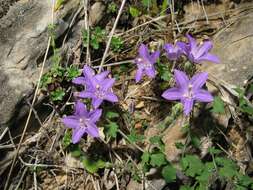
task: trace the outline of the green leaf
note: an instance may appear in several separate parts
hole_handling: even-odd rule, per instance
[[[68,81],[70,81],[79,76],[80,76],[81,72],[82,71],[79,71],[78,67],[71,65],[71,66],[67,68],[67,71],[66,76]]]
[[[72,156],[75,157],[80,157],[82,153],[81,149],[78,144],[73,144],[71,147],[70,151]]]
[[[166,182],[169,183],[175,181],[176,177],[176,169],[170,165],[166,165],[168,166],[163,167],[162,171],[162,175]]]
[[[114,138],[116,138],[118,130],[119,127],[117,123],[113,122],[108,122],[110,123],[106,125],[105,129],[105,133],[110,136]]]
[[[219,96],[215,96],[214,99],[212,112],[217,113],[224,113],[225,111],[224,107],[224,103],[220,97]]]
[[[197,135],[191,134],[191,143],[195,148],[199,148],[201,143],[200,144],[200,140],[199,137],[195,136]]]
[[[193,190],[195,189],[188,186],[182,186],[181,185],[180,190]]]
[[[220,157],[216,157],[215,160],[216,164],[220,166],[219,171],[218,171],[221,176],[225,177],[230,178],[234,177],[237,173],[237,167],[235,163],[233,161],[226,158]]]
[[[143,6],[148,7],[150,7],[152,4],[152,0],[142,0],[142,2]]]
[[[195,177],[196,175],[200,175],[204,168],[204,165],[200,159],[195,155],[187,155],[181,159],[181,164],[182,168],[185,172],[186,175],[191,177]]]
[[[96,173],[98,170],[106,167],[106,162],[105,162],[101,159],[96,160],[92,160],[92,159],[86,156],[83,156],[81,159],[83,165],[86,170],[91,173]]]
[[[176,142],[175,145],[177,149],[183,149],[184,148],[184,144],[181,142]]]
[[[122,50],[123,46],[123,40],[119,37],[112,37],[111,43],[111,47],[114,52],[120,52]]]
[[[137,8],[130,6],[129,10],[129,14],[130,13],[132,17],[138,17],[140,14],[140,12]]]
[[[162,80],[167,81],[167,82],[170,81],[173,75],[172,74],[168,64],[166,64],[158,62],[157,64],[157,68],[158,74]]]
[[[71,138],[71,131],[70,130],[66,130],[66,131],[63,138],[62,143],[63,143],[63,147],[66,148],[70,145],[72,141]]]
[[[154,154],[151,154],[150,160],[150,164],[155,167],[155,166],[159,167],[167,163],[165,156],[163,153],[158,153]]]
[[[129,135],[127,135],[128,138],[130,142],[131,143],[141,142],[146,138],[142,135],[137,134],[135,130],[132,130]]]
[[[110,111],[106,113],[106,118],[111,119],[118,118],[119,116],[119,114],[115,112]]]
[[[222,151],[221,150],[217,149],[214,147],[210,147],[209,149],[208,147],[208,152],[211,154],[215,154],[213,155],[220,154]]]
[[[59,101],[63,100],[63,98],[65,95],[65,93],[63,89],[61,88],[57,88],[56,90],[50,93],[50,97],[51,97],[53,101]]]
[[[144,164],[148,163],[150,159],[150,153],[148,152],[144,152],[141,157],[141,158],[142,161],[140,161]]]

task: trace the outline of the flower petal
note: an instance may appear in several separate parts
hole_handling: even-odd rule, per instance
[[[178,87],[184,88],[188,87],[189,79],[187,75],[183,72],[175,69],[174,72],[174,77]]]
[[[61,120],[64,124],[66,127],[71,128],[75,128],[79,127],[79,121],[78,117],[74,116],[67,116],[61,119]]]
[[[89,123],[87,128],[86,131],[89,135],[95,138],[99,137],[99,131],[97,127],[94,123]]]
[[[72,137],[72,143],[75,144],[79,142],[86,131],[86,129],[84,128],[77,128],[79,129],[75,129],[73,132]]]
[[[201,61],[207,61],[215,63],[220,63],[220,59],[216,56],[212,54],[208,53],[204,55],[199,58],[198,59],[199,63]]]
[[[141,80],[143,73],[143,69],[139,68],[138,67],[135,77],[136,82],[139,82]]]
[[[77,93],[76,97],[77,96],[81,98],[91,98],[95,97],[94,92],[88,91],[84,91]]]
[[[211,102],[213,101],[213,97],[210,92],[206,91],[208,90],[201,90],[203,89],[199,90],[196,92],[195,91],[194,98],[194,99],[200,102]]]
[[[75,104],[75,113],[74,114],[78,116],[87,116],[88,114],[88,112],[87,112],[85,104],[80,101],[77,101]]]
[[[95,73],[93,69],[88,66],[85,65],[83,69],[83,74],[85,77],[87,81],[87,83],[89,82],[94,88],[97,84],[97,79],[95,77]]]
[[[196,41],[191,35],[187,34],[186,35],[186,36],[188,39],[190,47],[190,49],[196,49],[197,47],[197,42]]]
[[[96,109],[102,104],[103,100],[98,98],[93,98],[92,101],[92,105],[94,109]]]
[[[188,99],[183,99],[182,104],[183,102],[184,109],[184,113],[186,116],[189,115],[189,114],[191,111],[193,107],[194,100],[192,99],[190,99],[186,98]]]
[[[160,51],[156,51],[152,53],[150,57],[150,61],[152,64],[156,63],[159,58],[160,54]]]
[[[72,81],[72,83],[79,85],[85,85],[86,83],[85,77],[76,77],[78,78],[74,78]]]
[[[90,118],[92,122],[96,123],[100,118],[102,114],[102,109],[97,109],[91,112],[90,113]]]
[[[177,100],[182,98],[182,91],[181,93],[180,89],[176,88],[169,88],[171,89],[167,89],[164,93],[163,91],[162,97],[168,100]]]
[[[113,84],[115,83],[115,79],[113,78],[111,79],[106,79],[101,82],[101,88],[106,91],[107,91],[112,88]]]
[[[184,42],[176,42],[176,44],[175,45],[180,49],[183,54],[187,55],[189,53],[190,49],[190,45]]]
[[[148,48],[145,44],[141,44],[138,50],[140,56],[145,59],[149,59],[149,57],[150,57]]]
[[[96,75],[95,74],[95,78],[99,81],[102,81],[103,80],[107,77],[110,72],[109,71],[105,71],[100,73]]]
[[[149,67],[151,68],[146,68],[145,71],[146,75],[150,78],[155,78],[156,72],[154,67]]]
[[[203,42],[203,44],[199,46],[199,48],[196,54],[195,55],[196,58],[199,58],[204,55],[207,54],[210,49],[212,49],[213,45],[211,41],[205,41],[207,42]]]
[[[115,94],[111,93],[109,93],[105,96],[105,100],[112,102],[118,102],[118,98]]]
[[[190,83],[192,86],[193,91],[194,91],[201,88],[206,82],[206,81],[208,77],[208,73],[207,72],[204,72],[196,74],[191,78]]]

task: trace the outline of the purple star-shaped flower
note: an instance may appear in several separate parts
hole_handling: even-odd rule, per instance
[[[78,97],[83,98],[91,98],[92,100],[92,104],[95,109],[99,107],[105,99],[106,100],[112,102],[118,102],[118,98],[117,97],[113,92],[112,87],[115,82],[115,79],[111,78],[106,78],[106,76],[110,73],[106,71],[95,75],[95,73],[90,67],[86,66],[85,66],[83,70],[84,75],[83,79],[80,80],[80,83],[85,84],[86,88],[85,90],[81,92],[76,94]]]
[[[175,45],[174,45],[170,43],[168,43],[164,45],[164,49],[169,60],[176,61],[180,56],[184,54],[183,48],[184,49],[186,45],[184,42],[176,42]]]
[[[72,140],[73,143],[75,144],[79,142],[84,134],[86,133],[95,138],[95,137],[99,137],[99,131],[95,123],[98,121],[101,116],[102,112],[102,110],[101,109],[97,109],[93,111],[89,112],[86,109],[86,107],[82,102],[78,101],[75,105],[75,110],[74,115],[67,116],[63,118],[62,117],[62,122],[67,126],[65,127],[71,128],[73,129]]]
[[[155,68],[154,65],[159,57],[160,53],[160,51],[156,51],[150,54],[147,46],[143,44],[141,44],[138,51],[139,53],[139,54],[135,60],[136,65],[137,63],[137,69],[138,67],[135,77],[136,82],[139,82],[144,74],[145,74],[150,78],[154,78],[156,74]]]
[[[197,44],[196,40],[191,36],[189,34],[185,35],[187,36],[189,43],[184,46],[181,47],[188,58],[191,62],[196,63],[200,63],[203,61],[207,61],[215,63],[220,63],[220,59],[216,56],[208,52],[213,48],[213,45],[211,41],[205,41],[200,44]]]
[[[75,84],[82,85],[86,87],[87,89],[90,84],[89,78],[90,80],[93,76],[97,79],[95,80],[101,81],[103,80],[108,76],[109,72],[110,71],[105,71],[100,73],[96,75],[95,74],[94,70],[92,69],[88,66],[84,66],[83,71],[83,75],[85,76],[77,77],[71,81]]]
[[[178,70],[175,70],[174,75],[177,86],[173,88],[171,88],[165,91],[162,95],[165,99],[170,100],[180,100],[182,103],[184,107],[184,113],[185,115],[189,115],[193,107],[193,105],[195,101],[202,102],[209,102],[213,101],[213,98],[211,94],[206,90],[202,89],[203,85],[205,84],[208,77],[208,73],[205,72],[199,73],[195,75],[189,80],[188,76],[183,72]]]

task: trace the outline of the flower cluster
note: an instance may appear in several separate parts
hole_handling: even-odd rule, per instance
[[[116,80],[108,77],[110,71],[105,71],[101,73],[95,74],[94,70],[88,66],[84,66],[83,71],[83,76],[75,78],[72,82],[75,84],[84,86],[84,90],[80,92],[76,92],[75,95],[78,100],[75,104],[75,111],[73,115],[67,116],[62,119],[62,122],[68,127],[73,129],[72,142],[77,144],[81,140],[82,136],[86,133],[93,137],[99,137],[98,129],[95,123],[98,121],[102,114],[102,110],[98,109],[104,100],[112,102],[117,102],[118,100],[117,96],[113,92],[112,87]],[[91,99],[91,103],[94,111],[88,111],[85,105],[79,99],[82,98],[87,98]]]
[[[209,102],[213,101],[212,95],[207,91],[202,88],[205,84],[208,77],[208,73],[204,72],[196,74],[190,80],[184,71],[174,70],[174,76],[176,83],[176,87],[168,89],[162,94],[162,97],[168,100],[180,100],[184,107],[184,114],[188,116],[193,107],[195,101],[202,102]],[[169,60],[173,61],[177,61],[183,55],[187,57],[190,62],[194,63],[199,64],[204,61],[207,61],[215,63],[219,63],[220,61],[218,57],[208,52],[213,48],[212,41],[205,41],[200,44],[191,36],[188,33],[186,36],[188,39],[188,43],[182,42],[177,42],[174,44],[165,44],[164,47],[165,53]],[[139,54],[135,60],[138,69],[135,76],[136,83],[140,81],[142,76],[145,74],[150,78],[154,78],[156,74],[155,66],[155,62],[158,60],[160,53],[159,51],[154,51],[156,52],[150,54],[148,49],[146,45],[142,44],[139,48]]]

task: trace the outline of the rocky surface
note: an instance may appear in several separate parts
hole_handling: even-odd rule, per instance
[[[233,85],[239,86],[243,86],[246,80],[253,76],[253,59],[252,55],[253,49],[253,14],[252,10],[248,10],[248,12],[242,14],[244,15],[237,15],[238,19],[237,18],[234,24],[225,28],[215,35],[214,40],[214,48],[213,53],[219,56],[221,60],[221,64],[203,64],[202,69],[208,72],[213,75],[217,78],[221,79]]]
[[[47,27],[52,21],[52,5],[50,0],[24,0],[16,2],[13,6],[11,6],[7,14],[0,19],[0,85],[0,133],[4,126],[6,126],[13,122],[14,117],[16,120],[20,114],[25,112],[23,105],[23,99],[32,93],[38,77],[46,47],[48,38]],[[69,0],[68,2],[55,18],[55,23],[62,28],[58,34],[59,37],[68,27],[68,23],[64,22],[64,17],[75,9],[78,9],[79,0]]]

